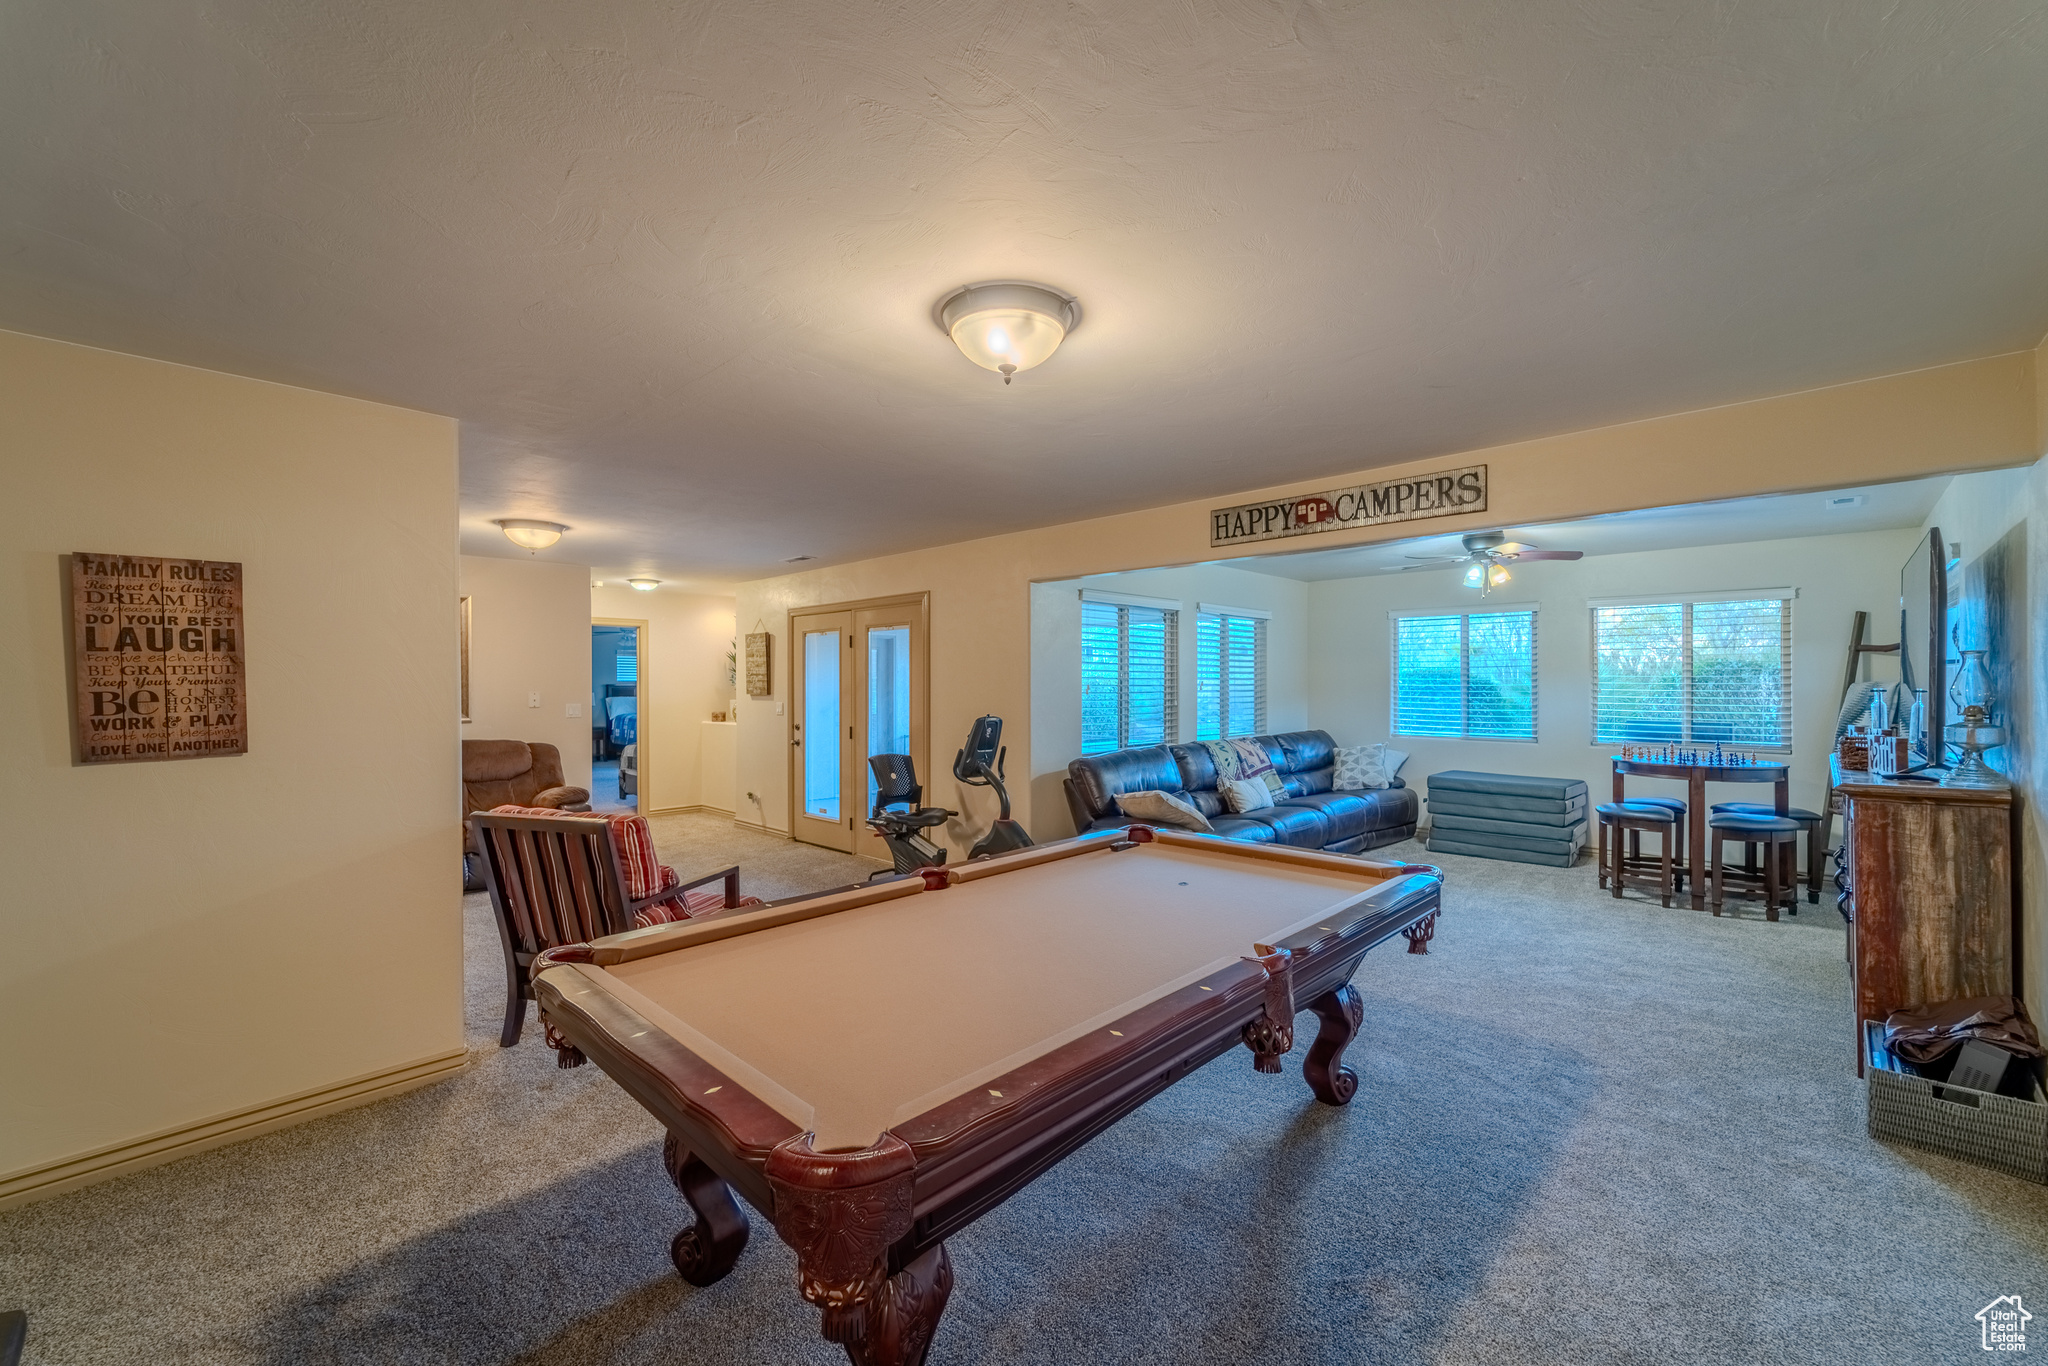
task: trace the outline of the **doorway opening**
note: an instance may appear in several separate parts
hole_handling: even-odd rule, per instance
[[[928,597],[920,594],[822,607],[792,614],[790,639],[794,642],[791,831],[801,841],[886,861],[887,848],[865,823],[877,792],[868,759],[877,754],[909,754],[921,783],[930,788],[926,693]]]
[[[594,811],[642,811],[640,795],[646,780],[645,745],[640,730],[639,700],[645,681],[645,623],[610,620],[593,621],[591,680],[592,765],[591,804]]]

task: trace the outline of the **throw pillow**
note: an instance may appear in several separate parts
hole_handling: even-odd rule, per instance
[[[1194,806],[1164,791],[1148,790],[1116,796],[1115,801],[1122,813],[1134,819],[1157,825],[1214,833],[1214,827],[1206,816]]]
[[[1273,806],[1271,792],[1258,778],[1224,779],[1219,786],[1219,791],[1225,803],[1232,812],[1240,814]]]
[[[1384,789],[1390,785],[1391,777],[1385,766],[1385,746],[1380,744],[1341,747],[1336,748],[1332,784],[1333,790],[1352,791]]]
[[[1245,738],[1223,741],[1203,742],[1217,768],[1219,784],[1227,780],[1259,780],[1267,787],[1269,794],[1277,796],[1285,791],[1285,781],[1262,747]]]
[[[1388,746],[1384,748],[1383,765],[1390,781],[1400,776],[1400,772],[1410,757],[1409,753]]]

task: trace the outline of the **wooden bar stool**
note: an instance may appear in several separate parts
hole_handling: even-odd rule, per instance
[[[1824,860],[1828,851],[1820,845],[1820,815],[1802,808],[1788,808],[1787,817],[1801,822],[1806,844],[1807,901],[1818,904]],[[1724,813],[1771,816],[1776,814],[1774,806],[1768,803],[1731,802],[1716,804],[1710,809],[1713,815]],[[1755,866],[1754,851],[1745,851],[1746,865]],[[1791,908],[1793,914],[1797,915],[1795,898]]]
[[[1603,865],[1602,885],[1611,887],[1613,897],[1620,899],[1625,884],[1657,888],[1667,909],[1676,888],[1676,845],[1675,830],[1682,827],[1682,818],[1664,806],[1627,802],[1600,804],[1596,809],[1600,824],[1600,842]],[[1628,844],[1639,850],[1641,832],[1657,833],[1661,844],[1660,874],[1653,878],[1639,852],[1633,860],[1624,853]]]
[[[1676,818],[1670,838],[1674,845],[1675,877],[1676,886],[1682,890],[1686,876],[1686,807],[1684,801],[1668,798],[1628,798],[1621,806],[1662,808],[1673,812]],[[1598,887],[1605,888],[1609,885],[1608,822],[1604,819],[1599,822],[1597,863],[1599,868]],[[1645,873],[1659,862],[1654,858],[1646,859],[1640,852],[1640,831],[1630,831],[1627,856],[1631,869]]]
[[[1713,813],[1709,821],[1709,837],[1712,848],[1710,883],[1710,910],[1719,917],[1724,899],[1724,885],[1731,871],[1724,867],[1723,854],[1725,842],[1738,840],[1753,849],[1762,847],[1761,871],[1731,870],[1740,895],[1762,891],[1768,921],[1778,921],[1780,903],[1796,905],[1797,887],[1795,860],[1802,822],[1789,816]]]

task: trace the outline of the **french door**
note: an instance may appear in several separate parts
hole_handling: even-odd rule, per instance
[[[885,844],[864,824],[876,793],[867,757],[887,753],[910,754],[931,805],[927,729],[927,599],[919,594],[792,613],[792,833],[797,840],[881,860],[889,858]]]

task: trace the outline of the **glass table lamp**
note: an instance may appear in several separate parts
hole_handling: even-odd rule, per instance
[[[1962,661],[1948,694],[1961,713],[1962,722],[1945,727],[1948,739],[1962,750],[1963,758],[1942,781],[1943,787],[2000,788],[2007,786],[2007,780],[1983,760],[1984,751],[2004,745],[2006,738],[2002,727],[1994,724],[1992,678],[1984,660],[1985,650],[1964,650]]]

